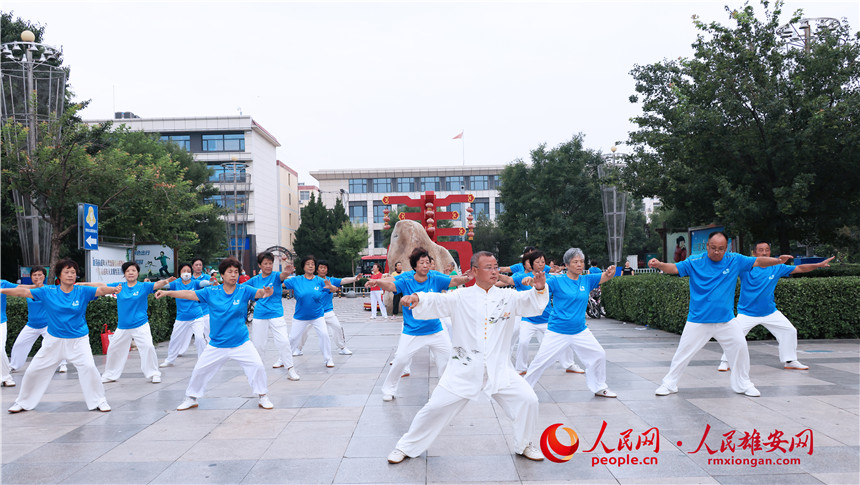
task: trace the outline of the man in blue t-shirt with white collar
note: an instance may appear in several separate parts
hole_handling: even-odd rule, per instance
[[[745,256],[737,253],[727,253],[728,237],[721,230],[709,234],[707,245],[707,254],[689,258],[678,263],[664,263],[654,258],[649,261],[649,267],[656,268],[671,275],[689,276],[690,305],[686,323],[668,372],[655,392],[659,397],[678,392],[677,383],[684,370],[695,354],[713,337],[719,342],[727,356],[731,369],[730,383],[733,390],[751,397],[759,397],[760,393],[749,379],[750,360],[745,336],[735,321],[734,308],[734,298],[738,275],[749,272],[754,267],[768,267],[782,264],[793,257],[788,254],[778,258]]]
[[[740,274],[741,285],[737,311],[737,323],[745,336],[757,325],[762,324],[778,340],[780,361],[784,363],[784,369],[795,370],[807,370],[808,367],[797,360],[797,331],[788,319],[775,306],[774,291],[780,278],[793,274],[808,272],[821,267],[828,267],[832,257],[818,263],[795,265],[778,265],[765,268],[754,268],[749,272]],[[756,257],[771,257],[771,247],[767,241],[757,241],[752,254]],[[730,366],[724,353],[718,371],[728,371]]]

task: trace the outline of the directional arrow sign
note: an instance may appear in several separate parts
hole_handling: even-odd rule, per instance
[[[87,236],[85,240],[85,245],[87,249],[97,249],[98,247],[98,239],[91,236]]]
[[[82,248],[86,250],[98,250],[98,205],[82,203],[79,206],[79,230],[83,228],[83,233],[79,241],[82,241]]]

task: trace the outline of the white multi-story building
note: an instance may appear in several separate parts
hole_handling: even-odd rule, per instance
[[[193,154],[195,160],[203,162],[213,171],[209,181],[219,189],[219,194],[210,201],[230,211],[225,217],[231,249],[239,247],[243,255],[243,265],[247,268],[256,268],[255,253],[272,246],[280,245],[290,247],[289,212],[285,223],[282,218],[283,208],[289,205],[290,200],[298,201],[296,173],[277,160],[276,150],[280,145],[277,139],[249,116],[190,117],[172,118],[142,118],[128,112],[116,114],[115,125],[126,125],[132,130],[159,134],[162,140],[176,143]],[[87,120],[92,125],[110,120]],[[298,224],[298,215],[294,218],[293,233]]]
[[[304,183],[300,183],[298,187],[299,195],[300,207],[303,208],[308,205],[310,201],[312,194],[317,201],[320,197],[320,190],[318,186],[312,185],[308,185]]]
[[[493,221],[504,209],[499,198],[500,175],[505,165],[487,166],[458,166],[384,169],[338,170],[325,170],[309,172],[319,183],[319,194],[326,207],[333,208],[337,199],[341,199],[353,224],[367,224],[370,239],[365,254],[384,254],[386,249],[383,245],[384,208],[395,209],[382,203],[382,198],[387,195],[404,195],[417,198],[426,191],[434,191],[439,198],[452,194],[472,194],[476,200],[471,204],[476,220],[479,213],[484,213]],[[453,223],[455,227],[466,227],[466,204],[453,204],[446,209],[437,208],[437,210],[457,210],[462,217]]]
[[[298,173],[282,162],[278,160],[280,190],[279,188],[280,200],[280,209],[279,213],[280,221],[279,244],[292,251],[295,237],[295,233],[300,223],[300,211]]]

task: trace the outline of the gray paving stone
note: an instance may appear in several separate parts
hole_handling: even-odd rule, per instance
[[[262,460],[256,463],[241,483],[254,484],[288,484],[292,483],[301,484],[332,484],[340,462],[340,458],[322,459],[313,459],[305,458],[298,459]]]
[[[72,484],[148,484],[169,465],[165,462],[92,462],[77,471],[58,483]]]
[[[222,461],[208,460],[206,461],[178,461],[171,464],[154,479],[152,483],[175,483],[188,484],[217,483],[232,484],[239,483],[244,479],[255,464],[256,460],[230,460]]]

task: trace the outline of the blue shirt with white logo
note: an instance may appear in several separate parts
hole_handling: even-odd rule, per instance
[[[198,299],[206,303],[210,309],[210,339],[209,344],[217,348],[236,348],[249,340],[249,333],[245,322],[248,309],[248,302],[254,299],[257,289],[248,286],[238,285],[232,294],[227,294],[222,284],[203,288],[196,291]]]
[[[761,317],[769,315],[777,311],[774,298],[774,291],[780,278],[790,275],[796,267],[783,264],[764,268],[754,267],[751,271],[740,274],[741,286],[738,304],[738,313],[755,317]]]
[[[535,324],[540,324],[547,323],[552,310],[552,305],[548,302],[542,314],[537,316],[527,317],[522,317],[522,321],[526,321]],[[522,280],[527,277],[532,277],[534,276],[533,272],[527,272],[523,273],[517,273],[512,276],[516,291],[526,291],[532,289],[532,286],[522,285]]]
[[[296,301],[293,318],[300,320],[313,320],[323,317],[324,313],[323,301],[324,293],[329,293],[322,278],[315,276],[309,279],[302,275],[298,275],[285,280],[283,284],[285,288],[293,290]]]
[[[334,293],[328,292],[323,294],[323,299],[324,313],[327,313],[333,311],[333,301]],[[339,288],[342,287],[342,278],[329,277],[325,279],[328,279],[331,285]]]
[[[419,282],[414,279],[414,276],[410,278],[399,278],[394,281],[398,292],[404,295],[409,295],[420,292],[436,293],[447,290],[452,279],[442,273],[431,271],[424,282]],[[443,330],[441,320],[437,319],[433,319],[421,320],[414,318],[412,310],[405,306],[403,308],[403,334],[417,336],[434,334]]]
[[[561,334],[570,335],[578,334],[586,329],[585,314],[590,292],[599,286],[602,275],[595,274],[580,275],[575,281],[565,274],[561,275],[547,278],[547,286],[550,290],[552,295],[552,308],[548,322],[548,330]]]
[[[0,294],[0,324],[6,323],[7,319],[6,310],[7,305],[6,294]],[[8,280],[0,280],[0,288],[15,288],[19,285],[6,281]]]
[[[176,299],[176,321],[190,321],[202,318],[204,314],[199,303],[192,300]],[[169,289],[175,291],[191,290],[194,291],[200,289],[200,280],[190,280],[186,285],[181,279],[177,279],[169,284]]]
[[[721,323],[731,321],[734,317],[734,299],[738,276],[751,270],[757,258],[742,255],[737,253],[726,253],[719,262],[715,262],[708,258],[706,252],[689,258],[676,264],[680,277],[689,276],[690,300],[687,321],[698,323]]]
[[[257,289],[267,287],[273,287],[273,293],[271,296],[259,299],[256,303],[254,309],[254,318],[261,319],[271,319],[283,317],[284,313],[282,299],[280,273],[272,272],[265,278],[261,273],[255,276],[242,284]]]
[[[96,299],[97,288],[93,287],[75,285],[70,293],[65,293],[60,286],[46,286],[31,289],[30,292],[35,300],[43,302],[45,313],[48,317],[48,332],[51,336],[69,339],[87,336],[89,332],[85,316],[88,303]]]
[[[137,282],[134,286],[130,287],[127,281],[125,282],[108,284],[109,287],[121,287],[120,293],[116,295],[117,300],[118,320],[118,329],[132,329],[140,327],[148,322],[148,295],[154,292],[154,283],[150,282]]]

